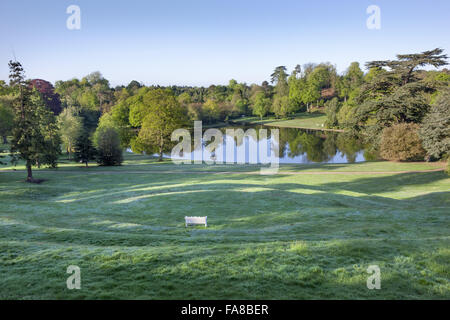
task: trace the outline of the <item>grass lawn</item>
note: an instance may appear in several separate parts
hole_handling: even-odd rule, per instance
[[[83,168],[78,164],[65,162],[59,170],[35,169],[35,177],[48,180],[39,185],[24,183],[26,172],[7,169],[0,174],[0,299],[297,299],[366,299],[411,299],[450,299],[450,178],[443,172],[379,173],[390,171],[404,171],[434,169],[435,164],[375,162],[343,165],[282,166],[278,175],[266,176],[257,174],[254,166],[177,166],[167,162],[161,164],[146,156],[128,155],[124,166]],[[70,264],[81,267],[81,290],[67,290],[66,285],[66,269]],[[381,270],[381,290],[369,290],[366,286],[368,265],[378,265]],[[184,215],[208,215],[208,227],[184,227]]]
[[[296,114],[294,119],[277,119],[273,117],[267,117],[262,120],[257,117],[247,117],[239,119],[233,120],[234,122],[239,123],[258,124],[262,124],[271,126],[282,127],[300,128],[307,129],[319,129],[323,130],[325,126],[324,124],[326,120],[326,115],[318,112],[312,113],[302,113]]]

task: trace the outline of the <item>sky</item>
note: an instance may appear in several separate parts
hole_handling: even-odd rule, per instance
[[[41,78],[52,82],[82,77],[94,71],[100,71],[113,86],[128,84],[132,79],[146,84],[204,86],[212,84],[227,84],[230,79],[248,83],[259,83],[269,79],[275,66],[284,65],[290,71],[298,64],[328,62],[334,64],[339,72],[344,72],[352,61],[359,61],[362,67],[366,61],[392,59],[399,53],[414,53],[441,47],[450,55],[450,0],[421,1],[415,0],[318,0],[311,1],[295,0],[131,0],[121,1],[86,0],[0,0],[0,79],[8,80],[8,61],[15,58],[25,67],[27,78]],[[65,24],[70,15],[65,12],[70,5],[78,5],[81,13],[81,29],[69,30]],[[366,22],[370,15],[365,11],[371,4],[380,7],[381,29],[368,29]]]

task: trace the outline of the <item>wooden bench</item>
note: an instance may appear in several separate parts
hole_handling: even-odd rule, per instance
[[[205,225],[206,228],[207,226],[207,216],[202,217],[194,216],[190,216],[192,217],[185,216],[185,224],[187,228],[190,225]]]

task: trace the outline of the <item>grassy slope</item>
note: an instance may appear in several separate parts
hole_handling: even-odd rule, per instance
[[[76,171],[83,172],[122,171],[126,172],[133,171],[169,171],[182,172],[187,171],[194,172],[198,171],[225,172],[231,171],[236,172],[253,172],[258,173],[261,167],[257,165],[226,165],[228,164],[209,166],[211,165],[173,165],[169,159],[166,159],[162,162],[158,162],[154,157],[137,155],[130,153],[126,153],[124,162],[122,166],[112,167],[99,167],[96,163],[90,162],[89,169],[85,169],[83,164],[76,163],[67,160],[67,155],[62,155],[58,165],[57,172]],[[344,164],[280,164],[280,172],[373,172],[400,171],[414,171],[431,170],[440,168],[444,168],[447,164],[440,162],[431,163],[423,162],[401,162],[376,161],[372,162],[367,162],[355,163],[350,165]],[[25,170],[24,162],[19,162],[16,166],[9,162],[5,165],[0,166],[0,171]],[[55,169],[44,168],[38,169],[34,168],[34,172],[45,171],[52,171]],[[4,163],[10,158],[5,153]]]
[[[40,185],[24,184],[24,172],[1,172],[0,178],[0,298],[67,298],[224,299],[233,298],[256,299],[351,298],[450,298],[449,271],[449,211],[450,179],[442,172],[365,175],[283,175],[267,176],[244,174],[157,173],[152,170],[205,170],[205,166],[175,166],[171,164],[156,164],[150,158],[128,155],[128,165],[122,167],[81,169],[73,165],[67,167],[67,172],[35,171],[35,177],[49,179]],[[355,165],[339,165],[338,171],[383,171],[416,168],[425,164],[403,164],[375,162]],[[82,290],[66,290],[66,267],[72,264],[81,266]],[[367,266],[378,263],[382,273],[382,289],[373,291],[366,288]],[[184,228],[184,215],[208,215],[209,227]],[[329,166],[316,165],[312,168],[289,166],[287,170],[330,170]],[[136,168],[149,171],[144,174],[125,173]],[[84,174],[88,172],[115,171],[119,174]],[[236,170],[247,170],[245,165]]]
[[[265,118],[261,121],[258,117],[248,117],[235,120],[233,121],[237,123],[262,124],[280,127],[291,127],[295,128],[316,129],[324,129],[324,124],[326,120],[326,116],[322,113],[315,112],[310,114],[304,113],[297,114],[294,119],[284,120],[280,120],[273,117],[269,117]]]

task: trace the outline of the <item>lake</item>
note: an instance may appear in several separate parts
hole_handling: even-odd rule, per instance
[[[274,154],[270,152],[275,136],[270,134],[272,129],[279,129],[278,134],[279,148],[279,163],[295,163],[299,164],[318,163],[354,163],[369,160],[370,154],[366,152],[363,144],[360,139],[354,137],[347,133],[327,131],[272,127],[261,125],[240,125],[214,129],[222,134],[224,138],[217,140],[217,146],[214,151],[208,152],[208,147],[215,138],[206,141],[202,139],[202,152],[183,152],[171,157],[177,159],[201,159],[205,161],[246,163],[268,163]],[[241,133],[253,128],[256,135],[248,135],[242,139],[237,139],[227,134],[227,130],[233,130],[242,129]],[[261,129],[267,129],[267,138],[259,134]],[[164,156],[171,158],[170,153]],[[208,130],[202,130],[203,134]]]

